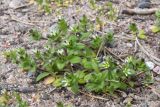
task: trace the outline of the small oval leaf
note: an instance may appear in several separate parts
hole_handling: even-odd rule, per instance
[[[81,59],[81,58],[77,56],[73,56],[70,60],[70,61],[72,64],[79,63],[80,63]]]
[[[55,81],[55,77],[51,76],[48,77],[44,79],[44,84],[47,85],[53,83]]]
[[[39,74],[37,78],[36,79],[37,82],[48,76],[50,73],[46,72],[42,72],[44,73]]]
[[[155,26],[151,26],[151,28],[150,28],[153,33],[156,33],[160,32],[160,27]]]

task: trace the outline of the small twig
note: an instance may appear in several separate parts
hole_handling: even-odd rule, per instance
[[[150,86],[145,86],[149,88],[150,88],[152,92],[158,96],[160,99],[160,93],[154,88]]]
[[[138,49],[137,48],[137,42],[135,41],[134,53],[136,53]]]
[[[92,98],[102,100],[108,101],[110,100],[99,96],[95,96],[81,91],[78,91],[81,93]]]
[[[146,72],[141,71],[143,72],[139,72],[137,75],[136,73],[136,77],[141,75],[145,73]]]
[[[34,21],[28,21],[31,23],[46,23],[50,21],[40,21],[36,20]]]
[[[115,38],[121,39],[125,39],[131,41],[135,41],[135,39],[134,38],[122,36],[114,35]],[[100,34],[106,34],[108,33],[104,33],[100,31],[94,31]]]
[[[151,60],[155,61],[153,62],[160,66],[160,59],[152,55],[148,52],[147,52],[145,48],[144,50],[144,48],[140,43],[137,37],[136,36],[136,41],[138,45],[143,52],[144,53],[149,57],[153,59]]]
[[[130,55],[126,53],[127,54],[122,54],[117,57],[123,58],[125,58]]]
[[[35,89],[37,88],[25,87],[20,87],[8,84],[0,84],[0,90],[5,89],[3,90],[12,91],[23,93],[30,93],[40,91],[40,90]]]
[[[122,36],[114,35],[114,37],[120,39],[124,40],[125,39],[131,41],[135,41],[135,39],[134,38]]]
[[[122,14],[135,15],[148,15],[153,14],[159,9],[157,8],[153,8],[151,9],[126,9],[122,10]]]
[[[107,48],[105,46],[106,51],[113,55],[115,57],[122,62],[124,62],[124,60],[120,57],[118,56]]]
[[[15,9],[15,10],[27,7],[31,5],[32,4],[24,4],[26,5],[19,6],[13,9]]]
[[[15,21],[28,25],[35,26],[35,24],[27,22],[21,20],[17,20],[19,19],[12,16],[11,19],[11,20]]]
[[[101,51],[104,44],[103,42],[102,42],[99,48],[97,53],[96,58],[100,55],[99,54]]]

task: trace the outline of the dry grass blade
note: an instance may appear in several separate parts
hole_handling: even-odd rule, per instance
[[[160,59],[152,55],[147,51],[146,50],[140,43],[137,37],[136,36],[136,41],[138,45],[143,52],[144,53],[154,61],[154,63],[155,63],[160,66]]]
[[[155,13],[158,9],[159,8],[153,8],[151,9],[126,9],[122,10],[122,14],[135,15],[150,15]]]
[[[24,5],[16,7],[15,10],[28,7],[29,6],[31,6],[31,4],[24,4]]]
[[[20,20],[19,19],[12,16],[11,15],[11,20],[15,21],[28,25],[35,26],[35,24],[24,21]]]
[[[160,92],[156,89],[154,87],[148,86],[147,87],[151,89],[151,91],[155,94],[160,98]]]
[[[99,96],[95,96],[84,92],[82,91],[78,91],[81,93],[92,98],[102,100],[108,101],[110,100]]]
[[[125,62],[124,61],[121,57],[118,56],[107,48],[105,46],[106,51],[108,52],[112,55],[117,59],[121,61],[121,62]]]

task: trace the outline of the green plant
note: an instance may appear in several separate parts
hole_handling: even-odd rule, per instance
[[[73,105],[69,105],[71,104],[67,105],[64,105],[63,102],[56,102],[56,107],[73,107]]]
[[[107,16],[107,19],[111,21],[115,21],[117,18],[117,9],[114,7],[112,2],[108,2],[106,3],[102,6],[97,6],[97,11],[98,9],[97,13],[100,13],[98,14],[104,16],[104,14],[106,18]]]
[[[22,99],[19,93],[13,92],[15,93],[10,93],[6,91],[0,96],[0,107],[8,107],[12,104],[10,104],[10,100],[15,101],[12,105],[13,106],[14,105],[16,107],[29,107],[28,103],[26,101],[22,100]]]
[[[55,5],[56,3],[56,6],[61,7],[66,7],[71,4],[72,4],[73,0],[35,0],[40,7],[47,13],[51,13],[52,11],[52,5],[51,5],[53,1]]]
[[[64,19],[59,20],[58,25],[54,32],[47,37],[48,43],[44,47],[44,49],[34,51],[30,56],[25,49],[19,49],[3,53],[7,59],[19,65],[23,69],[27,71],[38,72],[40,73],[37,78],[37,82],[49,76],[53,76],[53,85],[59,87],[66,87],[75,93],[79,93],[79,86],[83,86],[89,91],[99,92],[104,93],[108,92],[112,93],[119,88],[123,90],[129,87],[134,87],[134,82],[135,84],[137,79],[132,79],[140,73],[143,73],[146,78],[142,79],[140,83],[146,84],[153,78],[149,78],[151,73],[142,60],[131,57],[128,58],[125,63],[122,64],[122,67],[117,64],[117,61],[108,55],[106,56],[101,49],[103,50],[104,44],[113,43],[113,37],[114,33],[110,32],[108,34],[100,35],[93,37],[94,33],[93,26],[92,22],[84,15],[81,20],[74,27],[70,28],[67,23]],[[101,59],[101,55],[103,55],[104,59]],[[42,34],[36,33],[40,35]]]
[[[113,31],[109,31],[105,36],[105,42],[106,46],[112,46],[114,43],[114,32]]]
[[[134,36],[136,36],[141,39],[147,39],[147,35],[146,37],[145,32],[144,30],[139,30],[136,24],[135,23],[131,23],[129,26],[129,29]]]
[[[57,102],[57,106],[55,107],[64,107],[64,104],[61,102]]]
[[[29,107],[28,103],[21,98],[20,94],[16,93],[14,93],[15,99],[16,97],[16,103],[17,101],[16,107]]]
[[[156,18],[156,26],[160,26],[160,10],[159,10],[158,11],[157,10],[155,14]]]
[[[19,49],[12,51],[6,52],[4,53],[6,57],[14,63],[18,64],[21,69],[22,67],[24,71],[30,71],[35,72],[37,68],[37,66],[35,60],[26,52],[24,48],[19,48]]]
[[[5,90],[4,94],[3,92],[1,96],[0,94],[0,107],[7,107],[10,97],[11,98],[7,92]]]
[[[42,37],[42,36],[40,32],[34,29],[31,29],[30,32],[30,36],[31,36],[33,40],[37,40],[37,41],[43,38]]]
[[[96,9],[97,5],[96,7],[96,0],[89,0],[89,4],[92,9]]]
[[[43,8],[45,12],[50,13],[51,13],[52,9],[51,8],[51,1],[49,0],[36,0],[36,2],[37,2],[40,7],[41,5],[42,10]]]
[[[117,16],[117,12],[116,7],[115,9],[112,3],[113,2],[109,2],[105,5],[107,5],[109,12],[108,10],[107,15],[109,19],[110,20],[115,21],[117,18],[116,14]]]
[[[151,26],[151,30],[153,33],[157,33],[160,32],[160,10],[158,10],[158,12],[157,10],[155,14],[156,18],[155,25]]]
[[[131,23],[129,26],[129,30],[132,31],[133,34],[136,34],[138,31],[137,25],[135,23]]]

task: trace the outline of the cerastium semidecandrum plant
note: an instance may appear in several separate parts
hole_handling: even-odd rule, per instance
[[[123,90],[129,87],[134,87],[137,81],[142,84],[148,83],[151,79],[150,72],[142,59],[138,59],[133,57],[128,57],[124,63],[119,66],[116,60],[111,56],[106,54],[104,50],[105,44],[111,42],[113,45],[113,39],[114,33],[110,33],[102,35],[98,35],[93,37],[94,33],[93,26],[92,22],[84,15],[81,20],[76,24],[72,27],[69,27],[67,23],[64,19],[59,20],[57,24],[56,31],[51,34],[45,39],[49,42],[44,46],[44,49],[34,51],[33,54],[29,54],[24,48],[16,49],[18,50],[9,51],[4,53],[7,59],[17,64],[26,71],[33,72],[38,72],[39,74],[37,78],[37,82],[49,76],[51,76],[53,80],[51,83],[57,87],[67,87],[76,94],[79,90],[79,86],[84,86],[87,90],[96,92],[100,92],[104,93],[109,92],[111,93],[118,89],[122,89]],[[35,30],[31,30],[30,34],[34,40],[39,40],[43,39],[41,34]],[[144,76],[143,79],[139,81],[138,74],[143,72]],[[104,42],[103,49],[99,51],[102,42]],[[135,78],[137,79],[132,79]]]

